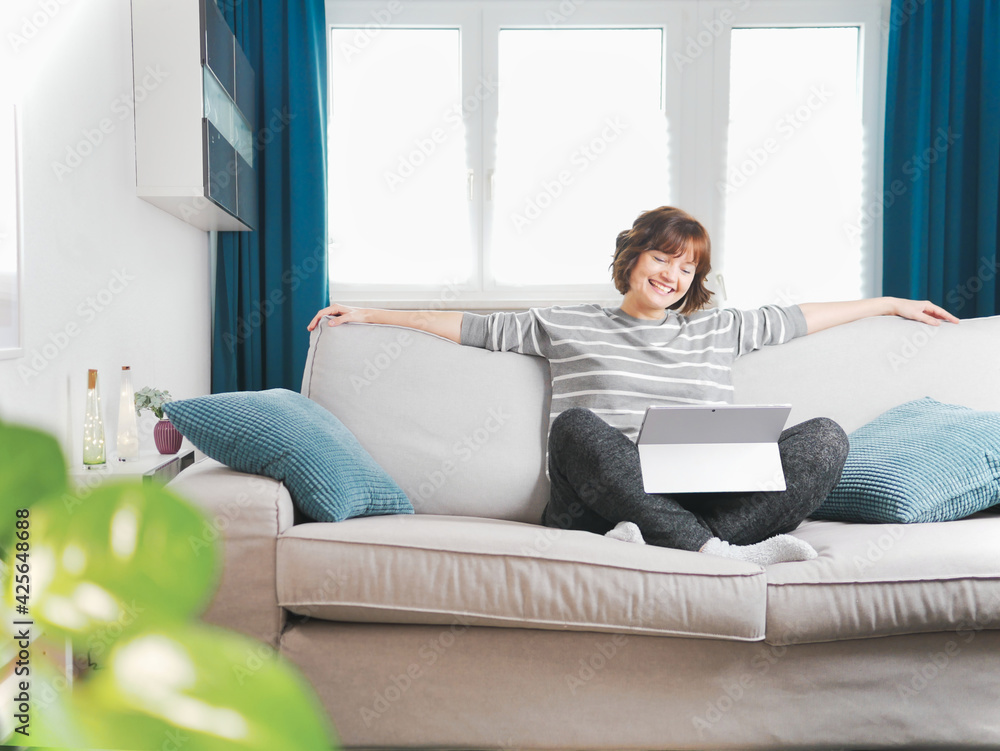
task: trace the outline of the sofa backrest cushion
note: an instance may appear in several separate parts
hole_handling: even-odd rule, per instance
[[[766,347],[737,360],[732,374],[737,403],[792,403],[788,426],[820,415],[832,418],[850,433],[892,407],[927,396],[944,403],[958,404],[980,410],[1000,411],[1000,315],[932,326],[896,317],[873,317],[825,330],[776,347]]]
[[[478,516],[538,523],[549,493],[544,463],[550,398],[548,363],[539,358],[511,353],[498,353],[462,346],[435,336],[393,326],[348,324],[330,328],[322,324],[313,333],[301,391],[333,412],[410,497],[416,512]],[[896,405],[926,396],[982,410],[1000,410],[1000,316],[931,326],[894,317],[870,318],[830,329],[749,354],[735,363],[733,375],[736,403],[792,403],[789,425],[817,416],[829,416],[850,432]]]
[[[463,346],[442,338],[400,327],[354,323],[331,327],[323,323],[313,331],[301,392],[331,411],[351,430],[361,444],[409,496],[416,512],[485,517],[539,523],[550,489],[543,469],[550,397],[548,363],[540,358],[512,353],[499,353]]]

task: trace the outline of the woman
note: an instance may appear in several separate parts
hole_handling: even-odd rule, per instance
[[[458,312],[396,311],[351,308],[336,304],[320,310],[309,325],[310,331],[328,314],[330,326],[355,321],[406,326],[437,334],[461,344],[546,357],[553,385],[547,462],[552,491],[542,519],[547,526],[584,530],[629,541],[702,552],[765,564],[816,557],[806,542],[787,535],[821,504],[838,480],[849,448],[844,431],[832,420],[818,417],[784,430],[778,442],[787,490],[749,493],[645,494],[635,441],[645,408],[653,403],[720,404],[732,403],[731,365],[736,358],[755,349],[872,315],[895,315],[931,324],[959,319],[932,303],[886,298],[842,302],[763,307],[757,310],[705,309],[713,293],[704,286],[710,267],[710,239],[703,225],[686,213],[670,206],[641,213],[630,229],[619,234],[611,269],[616,288],[625,296],[619,308],[582,305],[483,315]]]

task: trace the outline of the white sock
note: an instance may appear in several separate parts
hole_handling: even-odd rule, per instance
[[[715,537],[706,542],[699,552],[750,562],[763,566],[776,563],[809,560],[817,557],[817,552],[807,542],[789,535],[781,534],[755,544],[742,546],[734,545]]]
[[[637,525],[628,521],[622,521],[617,524],[615,528],[606,533],[606,537],[626,542],[644,544],[646,544]]]

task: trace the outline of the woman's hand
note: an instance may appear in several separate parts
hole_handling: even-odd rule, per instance
[[[349,322],[363,322],[367,320],[366,317],[367,310],[362,308],[355,308],[338,304],[334,304],[318,311],[306,329],[310,331],[314,330],[324,316],[334,316],[327,325],[334,326]]]
[[[959,323],[959,319],[951,313],[927,300],[921,301],[897,298],[888,298],[892,305],[892,313],[897,316],[937,326],[943,321],[954,323]]]

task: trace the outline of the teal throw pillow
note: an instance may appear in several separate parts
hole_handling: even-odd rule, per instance
[[[167,403],[164,410],[175,427],[206,455],[238,471],[269,476],[284,483],[297,507],[316,521],[338,521],[359,516],[413,513],[413,507],[406,495],[368,453],[341,421],[321,406],[302,395],[284,388],[263,391],[223,393]]]
[[[813,516],[817,518],[872,523],[901,523],[946,521],[965,517],[1000,502],[1000,412],[977,411],[964,406],[945,404],[926,397],[894,407],[849,435],[850,450],[839,483]]]

